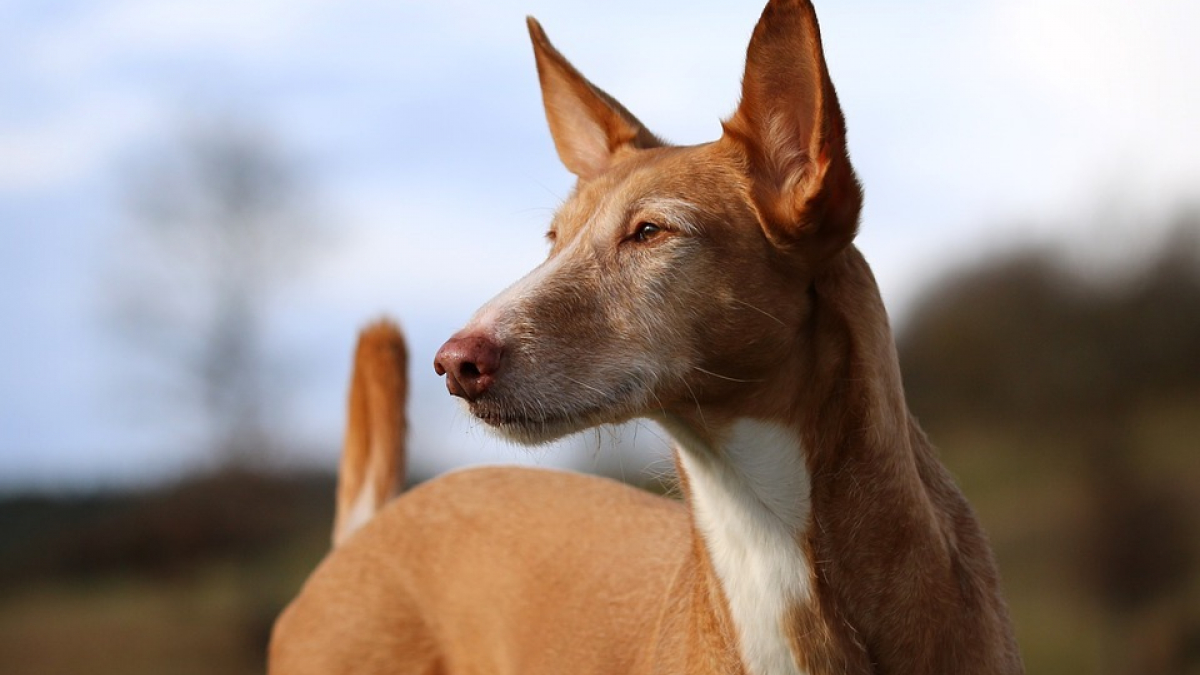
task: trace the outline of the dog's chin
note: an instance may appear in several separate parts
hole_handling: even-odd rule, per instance
[[[564,411],[541,415],[515,414],[496,409],[492,406],[471,404],[469,409],[473,416],[484,424],[488,430],[504,440],[527,446],[543,445],[573,434],[601,425],[626,421],[633,415],[615,413],[615,411],[595,408],[577,411]]]
[[[567,423],[562,421],[542,422],[507,422],[495,423],[485,420],[488,429],[497,436],[505,440],[524,446],[533,447],[547,444],[583,430],[588,427]]]

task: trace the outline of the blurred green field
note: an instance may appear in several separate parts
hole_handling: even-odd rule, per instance
[[[1200,332],[1200,258],[1193,248],[1173,246],[1118,288],[1079,276],[1041,252],[1023,253],[964,273],[925,298],[900,332],[899,344],[911,405],[982,518],[995,547],[1029,673],[1121,675],[1200,674]],[[270,623],[327,548],[333,501],[333,476],[271,476],[226,471],[143,493],[67,498],[13,497],[0,501],[0,674],[19,675],[50,673],[261,673]]]
[[[0,501],[0,623],[0,672],[13,675],[43,673],[147,674],[262,673],[271,623],[327,549],[332,518],[333,476],[269,476],[225,471],[143,494],[100,495],[83,498],[25,498]]]

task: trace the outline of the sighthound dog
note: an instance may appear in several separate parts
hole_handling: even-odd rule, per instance
[[[534,445],[597,425],[649,417],[670,432],[686,501],[682,505],[601,479],[528,469],[487,469],[454,473],[416,488],[370,518],[398,466],[360,460],[344,463],[339,532],[368,521],[329,555],[276,625],[270,661],[273,673],[734,673],[768,675],[1021,673],[1022,668],[988,543],[969,508],[907,409],[889,325],[871,272],[853,243],[863,197],[846,151],[844,122],[823,56],[816,16],[808,1],[770,0],[749,44],[741,101],[717,142],[676,148],[659,140],[618,102],[586,80],[552,47],[536,21],[529,21],[547,116],[559,157],[579,181],[550,226],[551,253],[542,265],[486,305],[437,354],[434,367],[477,418],[507,438]],[[384,384],[374,402],[383,413],[352,416],[349,434],[379,452],[395,452],[394,427],[354,428],[365,420],[397,415],[403,388]],[[360,359],[355,381],[371,382],[387,362]],[[370,495],[355,494],[354,485],[376,485]]]

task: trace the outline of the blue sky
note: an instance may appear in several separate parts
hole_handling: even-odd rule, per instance
[[[413,359],[413,455],[419,470],[434,471],[471,461],[610,462],[610,440],[632,433],[604,432],[534,454],[494,443],[459,411],[429,367],[434,350],[478,305],[536,264],[545,251],[541,233],[572,179],[558,164],[543,119],[523,17],[533,13],[572,62],[661,135],[680,144],[712,140],[736,103],[745,45],[762,3],[503,1],[483,3],[349,0],[15,1],[0,6],[0,429],[0,487],[138,481],[202,462],[186,427],[161,414],[153,423],[129,410],[140,395],[122,374],[137,367],[102,328],[105,284],[116,253],[130,244],[122,203],[122,166],[171,139],[183,120],[210,115],[236,116],[268,129],[308,178],[329,236],[312,268],[272,309],[272,344],[295,364],[297,386],[287,419],[298,461],[332,464],[339,436],[348,357],[357,326],[381,312],[400,318],[411,336]],[[868,191],[860,244],[873,264],[888,305],[900,321],[916,293],[943,271],[1033,240],[1072,248],[1086,238],[1089,256],[1123,256],[1154,239],[1137,221],[1108,218],[1114,212],[1154,216],[1197,196],[1200,176],[1199,4],[1182,0],[1004,0],[891,2],[844,0],[818,4],[828,59],[848,121],[852,157]],[[639,441],[659,435],[642,426]]]

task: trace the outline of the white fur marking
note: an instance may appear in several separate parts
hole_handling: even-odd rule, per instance
[[[803,675],[786,635],[784,621],[788,607],[811,599],[809,564],[798,544],[807,528],[810,509],[810,483],[799,438],[779,425],[751,420],[736,421],[719,448],[710,448],[690,433],[669,422],[667,427],[681,444],[681,461],[690,485],[697,520],[718,577],[721,582],[739,638],[743,661],[751,675]]]
[[[371,519],[377,510],[375,483],[371,476],[368,474],[363,477],[363,487],[346,516],[338,538],[343,542]]]
[[[562,254],[547,260],[493,298],[480,308],[464,328],[464,332],[481,327],[503,342],[506,336],[501,332],[507,327],[503,319],[511,314],[513,309],[531,297],[535,297],[540,287],[548,279],[554,278],[565,261],[570,257],[571,253],[579,244],[577,239],[567,247]]]

